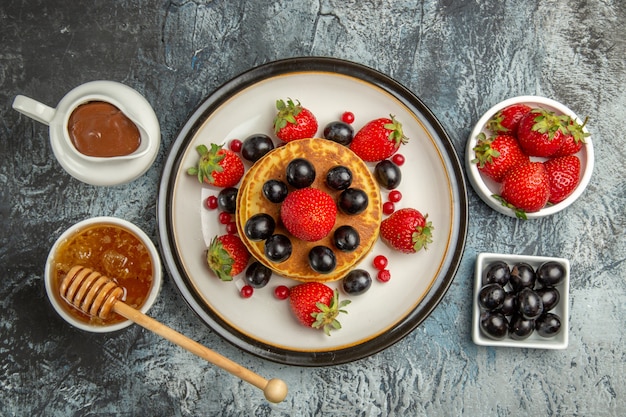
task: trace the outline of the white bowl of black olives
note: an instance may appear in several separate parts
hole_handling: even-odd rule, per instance
[[[475,267],[475,276],[473,296],[472,338],[476,345],[549,349],[566,349],[568,345],[569,311],[569,287],[570,265],[567,259],[537,256],[513,255],[490,253],[482,253],[478,255]]]

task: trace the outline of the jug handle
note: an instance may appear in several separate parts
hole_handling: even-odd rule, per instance
[[[37,121],[46,125],[49,125],[56,113],[56,109],[50,107],[28,97],[21,95],[17,95],[14,100],[12,107],[17,111]]]

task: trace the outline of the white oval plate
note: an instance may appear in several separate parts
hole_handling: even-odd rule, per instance
[[[459,162],[450,141],[441,125],[421,101],[408,90],[383,74],[361,65],[329,58],[296,58],[266,64],[251,70],[226,83],[204,101],[187,122],[172,146],[161,181],[158,205],[159,233],[164,260],[176,284],[186,301],[205,323],[229,341],[253,354],[282,363],[310,366],[337,364],[362,358],[384,349],[404,337],[426,318],[443,297],[454,277],[464,248],[467,225],[467,201],[465,184]],[[273,294],[273,289],[280,284],[294,286],[297,282],[274,274],[266,288],[256,289],[251,299],[243,299],[238,292],[243,284],[241,276],[233,282],[222,282],[211,273],[205,263],[206,248],[213,237],[227,232],[217,219],[218,211],[204,208],[204,199],[220,190],[198,183],[196,177],[187,175],[186,170],[197,162],[196,145],[213,143],[224,144],[235,138],[244,139],[251,134],[264,133],[274,137],[272,129],[276,100],[289,98],[298,100],[315,114],[320,126],[317,135],[321,137],[325,124],[338,119],[346,109],[355,113],[355,131],[369,120],[394,114],[401,123],[410,141],[400,151],[406,158],[400,190],[404,196],[396,208],[413,207],[427,214],[434,227],[434,241],[427,251],[406,255],[395,252],[379,241],[358,267],[369,270],[374,279],[371,289],[363,295],[347,297],[343,292],[340,297],[352,299],[347,315],[340,317],[343,328],[327,336],[323,332],[300,325],[290,313],[288,301],[278,301]],[[388,256],[392,279],[384,284],[376,281],[372,260],[378,253]],[[329,284],[338,288],[340,281]]]

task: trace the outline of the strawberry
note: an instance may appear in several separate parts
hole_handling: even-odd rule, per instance
[[[505,133],[515,135],[517,131],[519,123],[522,117],[532,110],[531,106],[521,103],[516,103],[511,105],[510,105],[499,111],[487,122],[487,126],[490,131],[494,133]]]
[[[517,137],[523,151],[530,156],[545,157],[549,157],[555,154],[562,145],[568,132],[569,116],[558,116],[547,110],[539,108],[535,108],[521,119],[518,128]]]
[[[334,199],[328,194],[323,191],[316,188],[307,187],[302,189],[297,189],[289,193],[282,204],[280,212],[281,219],[284,225],[293,236],[306,241],[316,241],[325,237],[331,230],[335,223],[337,212],[337,208]]]
[[[238,155],[231,150],[223,148],[220,145],[212,144],[210,150],[204,145],[197,146],[196,149],[200,157],[198,164],[194,167],[188,168],[187,173],[191,175],[196,175],[199,181],[218,187],[231,187],[237,184],[243,175],[245,170],[244,164]]]
[[[501,182],[506,172],[516,165],[529,162],[529,157],[523,153],[517,141],[513,136],[502,134],[487,138],[484,133],[480,133],[477,138],[477,144],[473,149],[477,157],[470,162],[478,164],[479,171],[497,182]]]
[[[228,234],[220,236],[216,236],[211,242],[207,251],[207,263],[211,270],[223,281],[231,281],[233,277],[239,274],[246,268],[251,255],[239,237],[233,234]]]
[[[573,155],[569,155],[561,157],[554,158],[544,162],[544,166],[548,175],[550,187],[550,196],[548,201],[553,204],[559,203],[569,196],[578,185],[580,178],[580,168],[581,164],[579,158]]]
[[[569,133],[565,136],[565,140],[559,150],[552,156],[557,157],[576,154],[581,150],[585,143],[585,138],[591,135],[583,129],[586,124],[588,119],[586,118],[582,125],[578,124],[574,119],[570,119],[567,129]]]
[[[301,105],[299,101],[294,102],[289,98],[286,103],[282,100],[276,100],[276,107],[278,112],[274,120],[274,130],[278,138],[285,142],[289,142],[295,140],[315,137],[318,129],[318,124],[316,119],[312,112]]]
[[[342,328],[337,318],[340,313],[348,313],[342,308],[350,303],[350,300],[344,300],[339,303],[337,290],[333,290],[325,284],[318,282],[308,282],[294,286],[290,289],[289,294],[290,308],[300,323],[305,326],[312,327],[317,329],[322,328],[327,335],[330,335],[330,330]]]
[[[403,208],[393,213],[387,218],[381,222],[380,233],[382,240],[393,248],[404,253],[414,253],[422,249],[427,249],[427,245],[432,242],[432,231],[434,228],[431,223],[427,221],[428,215],[423,215],[418,210],[411,208]]]
[[[530,162],[527,164],[519,165],[511,169],[505,176],[501,184],[500,196],[494,196],[505,206],[515,210],[517,218],[526,219],[526,213],[536,212],[545,206],[548,201],[550,193],[550,186],[547,172],[542,162]]]
[[[349,146],[352,151],[365,161],[374,162],[380,161],[388,158],[394,154],[399,148],[403,144],[407,143],[408,139],[404,134],[402,128],[402,124],[395,119],[395,117],[390,115],[390,118],[381,118],[370,121],[357,132]]]

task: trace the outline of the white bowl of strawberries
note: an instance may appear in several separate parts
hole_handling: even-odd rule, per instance
[[[519,96],[502,101],[487,111],[479,120],[470,134],[466,149],[466,166],[470,182],[477,193],[490,207],[503,214],[523,219],[539,218],[557,213],[570,205],[583,193],[591,178],[594,161],[592,140],[586,126],[586,120],[582,120],[571,110],[559,102],[541,96]]]

